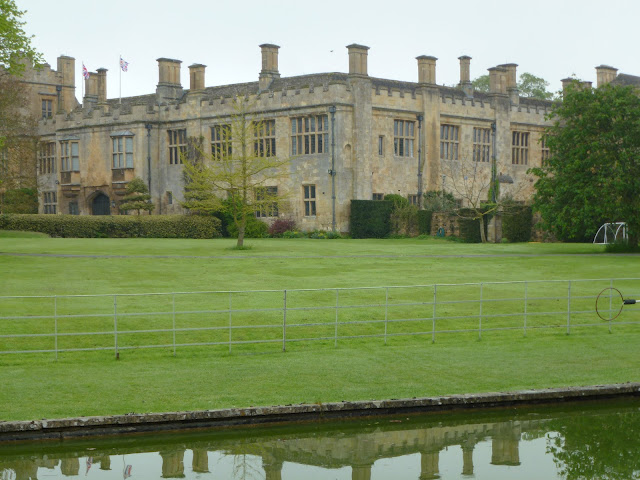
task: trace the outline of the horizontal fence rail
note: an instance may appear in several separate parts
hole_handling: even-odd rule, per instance
[[[444,334],[467,334],[479,339],[493,332],[520,331],[525,336],[532,332],[555,329],[570,335],[573,330],[591,327],[611,332],[614,325],[640,325],[640,304],[622,306],[622,296],[626,299],[640,298],[640,279],[610,279],[498,282],[345,288],[117,294],[108,295],[0,296],[0,354],[53,353],[69,352],[111,350],[117,358],[122,350],[162,348],[171,350],[175,356],[178,347],[217,346],[225,351],[248,346],[272,345],[284,352],[288,346],[310,342],[322,342],[336,346],[340,341],[359,339],[381,339],[384,344],[396,339],[422,337],[434,342]]]

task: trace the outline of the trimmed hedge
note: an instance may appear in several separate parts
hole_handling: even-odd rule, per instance
[[[530,241],[532,234],[532,223],[533,217],[532,208],[529,206],[519,206],[515,207],[511,207],[503,216],[502,221],[502,235],[507,238],[510,242],[526,242]]]
[[[466,208],[458,210],[458,215],[460,216],[459,223],[460,236],[464,243],[481,243],[482,241],[480,231],[480,219],[476,219],[464,218],[473,216],[476,213],[471,209]],[[487,235],[487,230],[488,224],[493,215],[484,215],[485,238]]]
[[[429,210],[419,210],[417,214],[418,232],[421,235],[430,235],[431,233],[432,217],[433,211]]]
[[[393,202],[384,200],[382,201],[374,200],[351,200],[350,229],[350,233],[353,238],[383,238],[387,236],[391,233],[391,226],[390,217],[393,207]]]
[[[5,214],[0,216],[0,229],[30,231],[45,233],[55,237],[78,238],[129,238],[134,237],[157,238],[221,238],[219,218],[210,216],[180,215],[126,216],[87,216],[65,215],[35,214],[29,215]]]

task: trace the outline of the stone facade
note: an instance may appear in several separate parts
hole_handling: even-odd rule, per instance
[[[51,118],[42,118],[39,128],[45,151],[56,160],[52,169],[41,159],[38,165],[42,213],[45,193],[56,192],[57,204],[46,212],[81,214],[116,214],[127,183],[137,175],[149,184],[156,214],[182,213],[183,186],[182,165],[172,161],[171,144],[181,146],[190,137],[202,138],[206,154],[211,151],[212,126],[229,123],[235,96],[247,97],[257,117],[274,122],[277,157],[293,157],[286,174],[274,184],[287,201],[278,214],[294,218],[302,230],[325,229],[348,231],[351,199],[370,199],[393,193],[407,196],[419,205],[423,192],[437,190],[452,191],[457,180],[443,171],[441,159],[446,149],[453,162],[476,162],[478,171],[489,176],[493,154],[502,184],[500,193],[512,193],[518,200],[526,200],[532,194],[533,182],[526,169],[539,165],[544,154],[540,140],[552,103],[518,96],[515,63],[490,69],[491,93],[474,92],[470,82],[470,57],[460,57],[460,83],[456,88],[436,85],[436,57],[418,56],[417,83],[371,78],[367,70],[368,46],[348,45],[349,72],[316,74],[284,78],[278,72],[278,45],[264,44],[262,48],[262,68],[257,82],[205,88],[205,64],[190,65],[190,89],[184,89],[180,83],[180,60],[159,58],[159,80],[154,94],[118,99],[106,99],[107,70],[88,73],[82,106],[75,101],[74,59],[60,56],[57,73],[46,66],[43,71],[28,70],[26,80],[41,79],[33,93],[35,111],[45,97],[54,100]],[[598,80],[613,81],[617,72],[610,67],[599,67]],[[309,127],[297,132],[299,145],[294,147],[293,124],[315,123],[315,133]],[[315,202],[314,216],[308,202]]]

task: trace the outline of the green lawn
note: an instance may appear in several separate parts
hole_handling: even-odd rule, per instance
[[[56,362],[52,354],[0,355],[0,420],[63,417],[67,416],[218,408],[240,406],[393,398],[636,381],[640,380],[640,364],[637,360],[640,327],[620,324],[609,334],[606,326],[573,329],[570,336],[563,329],[531,330],[524,338],[522,331],[486,332],[479,342],[477,333],[442,334],[434,344],[429,336],[398,338],[386,345],[379,339],[341,341],[336,349],[332,342],[294,343],[282,354],[278,345],[261,348],[234,348],[231,354],[223,347],[183,347],[172,357],[172,349],[126,350],[119,361],[113,360],[113,351],[62,353]],[[601,245],[533,244],[464,245],[439,239],[419,240],[348,240],[274,239],[248,240],[251,250],[233,250],[234,240],[101,239],[56,239],[0,234],[0,284],[2,295],[53,295],[267,289],[323,288],[561,279],[630,278],[638,276],[639,256],[603,254]],[[52,254],[56,256],[4,254]]]

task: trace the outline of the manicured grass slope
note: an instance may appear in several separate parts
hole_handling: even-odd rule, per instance
[[[119,361],[113,360],[113,352],[63,353],[56,363],[51,355],[0,355],[0,420],[219,408],[239,406],[393,398],[636,381],[640,380],[640,362],[636,362],[640,331],[634,326],[620,326],[609,335],[606,328],[577,329],[568,336],[561,330],[531,331],[525,339],[520,332],[488,332],[479,342],[475,334],[441,335],[433,345],[428,337],[392,340],[386,347],[380,339],[344,341],[334,348],[333,343],[294,344],[281,354],[276,345],[261,354],[248,354],[256,350],[235,347],[232,354],[220,347],[181,348],[175,358],[165,349],[123,352]],[[233,241],[226,240],[56,239],[0,237],[0,252],[72,255],[116,255],[111,258],[0,255],[0,286],[4,295],[147,292],[342,287],[472,282],[476,281],[636,277],[639,264],[637,256],[599,255],[603,247],[588,245],[523,244],[519,245],[465,245],[436,240],[323,240],[251,240],[252,250],[232,251]]]

